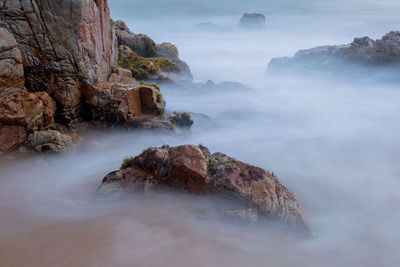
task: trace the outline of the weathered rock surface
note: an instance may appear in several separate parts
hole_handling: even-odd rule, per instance
[[[123,45],[128,47],[140,57],[154,57],[156,54],[156,44],[151,38],[146,35],[142,34],[137,34],[133,33],[123,21],[119,20],[115,22],[116,28],[117,41],[119,46]]]
[[[9,30],[15,37],[22,55],[23,64],[25,72],[25,85],[29,91],[45,91],[57,102],[57,115],[68,123],[79,118],[84,101],[81,91],[83,87],[89,87],[100,85],[107,80],[112,68],[117,63],[117,44],[113,26],[109,20],[109,10],[107,0],[82,0],[74,1],[40,0],[26,1],[4,0],[1,3],[0,15],[1,25]]]
[[[131,70],[135,79],[142,80],[165,81],[181,82],[184,81],[192,81],[193,77],[187,64],[179,59],[178,49],[173,44],[169,43],[156,44],[151,38],[146,35],[133,33],[124,22],[119,20],[115,22],[116,28],[116,32],[119,48],[119,56],[118,65],[124,68]]]
[[[0,152],[9,152],[19,147],[28,145],[27,136],[34,131],[48,129],[54,125],[54,113],[55,109],[51,97],[45,92],[28,92],[24,86],[24,73],[22,57],[16,41],[13,35],[6,28],[0,28],[0,122]]]
[[[239,26],[245,28],[260,29],[265,28],[266,24],[266,19],[264,15],[263,14],[255,13],[245,13],[242,17],[239,23]]]
[[[31,146],[38,152],[66,152],[71,150],[75,144],[80,143],[81,139],[78,135],[73,133],[69,134],[63,134],[57,131],[51,130],[47,130],[45,131],[36,131],[29,135],[28,139]]]
[[[34,145],[28,138],[36,133],[57,129],[54,124],[72,127],[92,122],[101,124],[122,125],[136,129],[153,129],[159,127],[173,131],[178,127],[164,116],[164,101],[158,86],[138,84],[133,78],[130,70],[117,68],[118,52],[117,37],[114,27],[121,28],[128,34],[118,38],[136,49],[145,56],[157,56],[157,46],[149,37],[132,35],[125,25],[110,20],[107,0],[76,0],[72,1],[46,0],[18,1],[10,0],[0,0],[0,151],[10,151],[24,145],[31,148],[48,147],[40,144]],[[64,147],[72,143],[65,140],[63,132],[51,133],[55,146],[49,146],[51,151],[65,151]],[[168,63],[179,71],[179,65],[166,58],[153,58],[154,62]],[[168,77],[175,77],[172,70]],[[177,58],[177,51],[172,56]],[[128,53],[134,53],[129,48]]]
[[[17,46],[17,42],[13,36],[9,31],[4,28],[0,28],[0,99],[8,96],[14,93],[23,91],[24,87],[24,72],[22,62],[22,56]]]
[[[359,38],[355,38],[351,44],[334,46],[323,46],[297,52],[293,58],[284,57],[272,59],[269,65],[269,71],[283,71],[287,70],[300,72],[309,70],[346,72],[348,67],[364,67],[365,69],[380,68],[387,68],[400,65],[400,32],[392,31],[379,40],[375,41],[368,37]]]
[[[98,194],[107,196],[118,195],[135,192],[145,192],[148,188],[161,190],[165,186],[196,194],[214,194],[242,204],[242,209],[227,211],[227,215],[238,217],[251,221],[257,220],[259,216],[277,219],[290,225],[299,227],[308,230],[307,225],[301,212],[296,197],[280,183],[273,173],[237,160],[221,153],[211,154],[205,146],[184,145],[176,147],[164,146],[160,148],[149,148],[137,157],[124,160],[120,170],[112,172],[104,178]]]

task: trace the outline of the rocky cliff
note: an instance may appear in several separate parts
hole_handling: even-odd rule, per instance
[[[26,86],[29,91],[46,91],[57,102],[57,116],[68,122],[78,119],[82,113],[83,90],[88,90],[88,87],[101,86],[108,78],[112,71],[112,67],[116,65],[117,57],[117,44],[113,26],[110,24],[109,11],[107,0],[71,1],[42,0],[26,1],[4,0],[0,2],[2,8],[0,12],[1,26],[7,28],[15,38],[22,55]]]
[[[131,124],[138,128],[140,123],[145,123],[144,128],[157,128],[160,124],[173,131],[174,127],[171,122],[163,117],[164,105],[161,93],[158,86],[138,84],[133,78],[130,71],[117,68],[118,55],[117,38],[115,31],[115,24],[110,18],[107,0],[0,0],[0,135],[1,151],[10,151],[22,145],[33,146],[45,150],[58,147],[58,144],[68,143],[61,140],[78,140],[65,138],[56,132],[48,132],[40,136],[51,136],[45,139],[28,137],[40,131],[51,131],[59,129],[54,123],[71,126],[84,121],[117,122]],[[43,147],[37,140],[56,142],[56,145]],[[152,125],[148,120],[156,117],[156,123]]]

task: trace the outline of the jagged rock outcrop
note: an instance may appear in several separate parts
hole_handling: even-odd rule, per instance
[[[12,0],[2,0],[0,14],[1,26],[7,28],[14,36],[22,53],[23,64],[25,72],[25,84],[29,92],[46,91],[57,103],[57,116],[66,123],[79,119],[83,110],[84,100],[81,89],[100,85],[108,79],[112,68],[117,63],[117,44],[113,26],[110,24],[109,11],[107,0],[64,1],[48,0],[18,1]]]
[[[128,47],[140,57],[154,57],[156,54],[156,44],[151,38],[146,35],[142,34],[135,34],[132,32],[130,30],[124,22],[120,20],[115,22],[116,28],[117,41],[119,46],[122,45]]]
[[[117,196],[127,193],[160,190],[164,186],[196,194],[214,194],[241,203],[242,211],[228,212],[232,215],[236,213],[253,220],[261,216],[277,219],[290,225],[299,227],[304,230],[309,230],[299,207],[298,202],[294,195],[283,186],[279,182],[273,173],[250,165],[220,153],[211,154],[205,146],[184,145],[176,147],[164,146],[160,148],[149,148],[140,155],[134,158],[129,158],[124,161],[119,171],[112,172],[104,178],[98,194],[104,196]]]
[[[142,80],[165,81],[181,82],[184,81],[192,81],[193,77],[187,64],[179,59],[178,49],[173,44],[169,43],[156,44],[151,38],[146,35],[133,33],[122,20],[120,20],[115,22],[117,39],[119,48],[119,56],[118,65],[124,68],[131,70],[135,79]]]
[[[120,45],[119,50],[119,58],[118,63],[119,67],[129,70],[132,72],[134,78],[138,80],[161,81],[171,81],[180,75],[181,71],[178,65],[168,59],[164,58],[145,58],[139,56],[128,47]]]
[[[7,30],[3,28],[0,28],[0,97],[4,97],[9,96],[16,92],[20,92],[24,91],[24,73],[22,61],[22,56],[18,48],[18,44],[12,34]]]
[[[14,37],[6,28],[0,28],[0,152],[9,152],[21,146],[30,147],[31,145],[28,139],[28,135],[51,128],[54,124],[54,113],[55,109],[52,98],[45,92],[28,92],[24,86],[24,73],[22,56]]]
[[[400,65],[400,32],[393,31],[383,36],[383,38],[375,41],[368,37],[359,38],[355,38],[352,44],[335,46],[323,46],[297,52],[293,58],[283,57],[285,58],[276,58],[271,61],[268,67],[269,71],[286,71],[305,72],[309,70],[326,71],[330,72],[334,71],[340,73],[346,73],[348,68],[357,67],[364,67],[364,69],[389,68],[395,66]]]
[[[48,130],[66,129],[95,121],[100,123],[144,129],[153,129],[159,127],[163,129],[176,130],[176,125],[164,116],[164,101],[158,86],[138,84],[133,78],[131,71],[117,68],[118,54],[117,37],[115,31],[115,22],[110,20],[107,0],[36,0],[26,1],[0,0],[0,151],[10,151],[24,145],[40,151],[64,151],[69,149],[62,146],[76,142],[77,138],[69,139],[69,132],[55,133]],[[150,48],[142,53],[156,56],[156,46],[151,39],[140,36],[136,45]],[[38,143],[28,136],[36,136],[34,132],[40,132],[40,136],[44,136],[56,145],[47,145],[50,142]],[[156,59],[170,62],[179,69],[179,66],[165,58]],[[68,126],[69,128],[58,127],[61,125]]]
[[[242,17],[239,23],[239,27],[245,28],[260,29],[265,28],[266,24],[266,19],[264,15],[263,14],[255,13],[245,13]]]

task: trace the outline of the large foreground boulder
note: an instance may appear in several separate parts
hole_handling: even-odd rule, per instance
[[[268,171],[237,160],[221,153],[211,154],[205,146],[184,145],[176,147],[164,146],[160,148],[149,148],[137,157],[124,160],[120,170],[112,172],[105,177],[98,191],[98,195],[109,196],[117,196],[128,193],[137,192],[146,192],[150,190],[160,189],[164,186],[196,194],[211,194],[223,197],[240,203],[243,209],[229,212],[227,213],[246,217],[250,216],[250,220],[254,220],[260,216],[276,219],[289,225],[309,230],[301,212],[296,197],[280,183],[274,174]]]
[[[343,75],[356,68],[360,71],[374,71],[381,70],[387,74],[396,74],[400,63],[400,31],[392,31],[378,40],[373,40],[369,37],[355,38],[352,43],[345,45],[322,46],[306,50],[301,50],[296,53],[294,57],[290,58],[286,57],[272,59],[268,68],[270,72],[279,71],[291,71],[304,73],[310,71],[343,73]],[[353,76],[358,72],[351,71]]]

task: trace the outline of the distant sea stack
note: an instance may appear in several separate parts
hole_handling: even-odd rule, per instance
[[[264,15],[259,13],[245,13],[242,17],[239,23],[239,27],[245,28],[260,29],[265,28],[266,26],[266,19]]]

